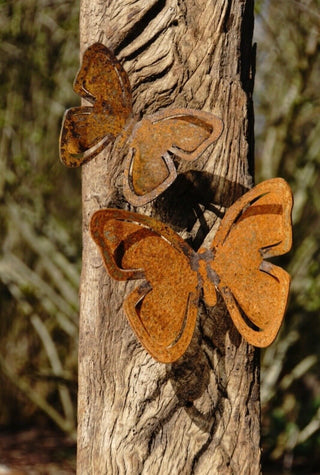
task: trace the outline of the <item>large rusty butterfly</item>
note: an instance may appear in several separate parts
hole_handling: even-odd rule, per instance
[[[81,67],[74,82],[74,91],[93,105],[70,108],[65,113],[60,136],[60,157],[63,163],[69,167],[77,167],[87,162],[101,152],[108,143],[113,142],[115,148],[122,150],[126,157],[124,168],[123,192],[127,200],[135,206],[140,206],[156,198],[175,180],[177,173],[172,154],[178,158],[190,161],[197,159],[221,134],[223,127],[222,120],[211,113],[189,109],[167,109],[145,117],[140,121],[133,115],[131,89],[127,74],[117,59],[108,48],[96,42],[85,51]]]
[[[217,301],[217,291],[221,294],[236,328],[248,342],[258,347],[268,346],[276,337],[284,315],[288,297],[290,277],[283,269],[271,263],[265,259],[284,254],[290,250],[292,242],[291,222],[292,196],[289,186],[283,179],[275,178],[263,182],[246,193],[229,208],[224,217],[209,249],[203,248],[196,252],[168,226],[150,217],[122,210],[104,209],[95,212],[91,220],[91,235],[101,251],[105,266],[112,277],[118,280],[142,279],[142,283],[124,300],[124,310],[135,333],[146,350],[158,361],[167,363],[175,361],[184,354],[191,340],[196,325],[199,297],[203,298],[207,305],[214,306]]]

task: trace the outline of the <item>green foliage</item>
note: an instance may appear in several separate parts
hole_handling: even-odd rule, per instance
[[[258,61],[256,82],[257,144],[257,158],[258,181],[280,175],[289,181],[294,193],[293,230],[294,240],[293,251],[282,261],[292,276],[291,296],[283,328],[275,345],[266,350],[263,356],[262,378],[263,426],[265,456],[282,463],[286,470],[299,467],[307,471],[319,466],[319,443],[320,413],[317,401],[320,395],[320,376],[318,371],[320,356],[320,226],[319,201],[320,179],[320,125],[319,121],[320,101],[318,80],[320,68],[320,0],[311,0],[307,2],[291,0],[262,1],[261,15],[257,18]]]
[[[77,103],[77,99],[72,90],[72,83],[78,64],[78,2],[41,0],[9,0],[0,3],[0,121],[1,127],[0,150],[0,231],[2,246],[0,257],[0,296],[2,304],[0,314],[0,370],[3,390],[0,395],[0,404],[7,409],[0,415],[0,424],[25,424],[42,416],[39,407],[63,429],[73,433],[75,425],[74,402],[76,390],[77,354],[78,287],[80,266],[81,210],[79,174],[66,170],[58,161],[58,138],[62,116],[67,106]]]

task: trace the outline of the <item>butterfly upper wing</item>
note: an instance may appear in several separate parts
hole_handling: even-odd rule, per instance
[[[289,275],[281,268],[265,260],[270,257],[282,255],[290,250],[292,242],[291,220],[292,200],[291,190],[284,180],[276,178],[261,183],[244,195],[229,208],[213,241],[214,257],[212,265],[220,280],[218,287],[225,301],[230,314],[238,330],[249,343],[259,347],[266,347],[275,339],[282,321],[287,303],[290,281]]]
[[[111,51],[100,43],[95,43],[85,51],[81,67],[74,83],[74,91],[92,104],[92,106],[76,107],[66,111],[63,122],[60,137],[60,157],[63,163],[70,167],[75,167],[83,164],[95,156],[105,147],[108,142],[113,141],[120,134],[132,112],[131,91],[127,74]]]
[[[118,60],[108,48],[100,43],[95,43],[86,50],[83,56],[82,65],[77,75],[74,85],[74,91],[79,95],[93,104],[97,102],[101,104],[104,100],[108,102],[108,107],[113,115],[128,114],[131,112],[132,103],[131,98],[131,90],[129,80],[127,74]]]
[[[219,137],[223,128],[222,120],[211,113],[189,109],[169,109],[149,116],[139,122],[133,130],[129,143],[129,154],[125,165],[124,186],[124,194],[127,200],[133,205],[140,206],[154,199],[164,191],[175,179],[177,174],[175,166],[169,152],[184,160],[192,161],[199,157],[205,149]]]
[[[124,308],[132,327],[141,343],[153,357],[159,361],[168,363],[177,360],[186,350],[191,340],[194,331],[197,315],[199,294],[197,272],[192,269],[190,263],[195,253],[177,234],[165,225],[149,217],[121,210],[111,209],[97,211],[93,216],[90,225],[92,236],[101,251],[105,264],[111,276],[118,280],[141,279],[145,281],[127,297],[124,303]]]

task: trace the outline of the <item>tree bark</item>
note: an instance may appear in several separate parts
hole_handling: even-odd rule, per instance
[[[79,356],[78,445],[78,474],[260,474],[260,416],[258,351],[244,341],[236,331],[221,299],[214,308],[207,308],[201,302],[196,331],[187,353],[175,363],[169,365],[158,363],[143,349],[130,328],[122,308],[123,299],[137,283],[114,282],[107,274],[98,251],[88,231],[89,219],[98,208],[112,207],[131,209],[122,196],[122,158],[110,145],[97,157],[83,167],[83,264],[80,295],[81,301]],[[80,17],[81,51],[97,41],[102,42],[118,56],[129,76],[133,92],[134,114],[149,114],[165,107],[186,107],[213,112],[224,120],[224,130],[220,139],[195,162],[179,165],[179,176],[173,185],[153,203],[136,209],[140,213],[151,215],[167,223],[196,249],[211,242],[226,208],[252,185],[253,153],[253,115],[252,111],[253,65],[252,42],[253,18],[253,0],[106,0],[82,0]]]

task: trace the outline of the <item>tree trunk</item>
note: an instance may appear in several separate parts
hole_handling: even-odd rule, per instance
[[[88,231],[90,216],[99,208],[111,207],[131,209],[122,196],[122,157],[110,146],[83,168],[83,263],[81,289],[80,344],[79,348],[78,475],[99,474],[260,474],[260,417],[258,352],[241,338],[234,326],[221,299],[214,308],[207,308],[201,302],[196,331],[187,353],[174,364],[159,364],[143,349],[130,328],[122,307],[124,297],[136,284],[113,281],[106,272],[97,248]],[[80,20],[81,36],[81,51],[97,41],[102,42],[118,56],[129,76],[133,92],[134,114],[149,114],[165,107],[186,107],[213,112],[224,120],[224,130],[220,139],[195,162],[179,165],[179,176],[173,185],[153,203],[136,209],[139,213],[151,215],[167,223],[196,249],[211,242],[226,208],[251,186],[253,161],[252,61],[253,0],[107,0],[82,0]]]

